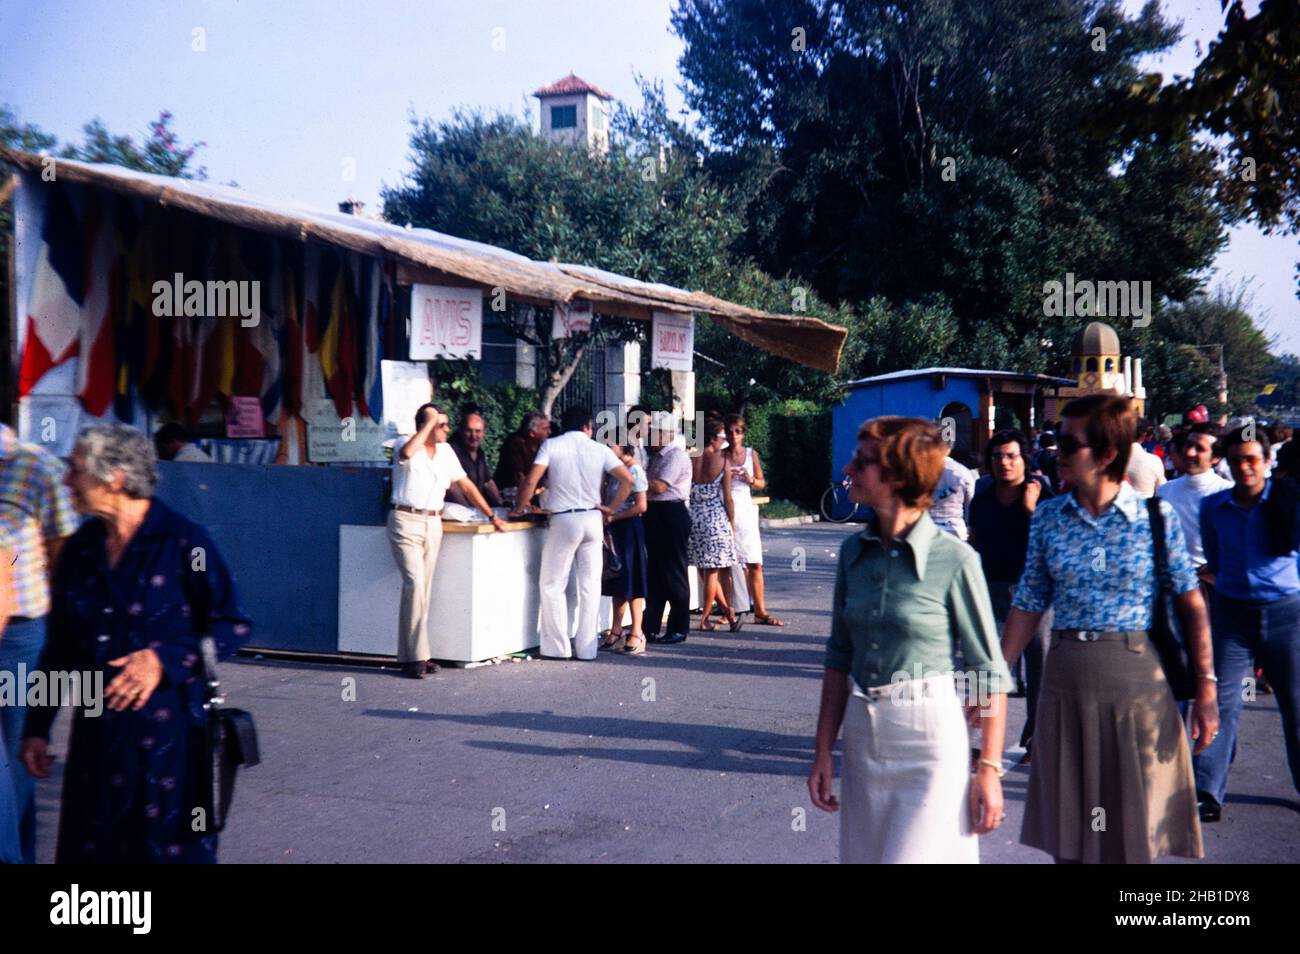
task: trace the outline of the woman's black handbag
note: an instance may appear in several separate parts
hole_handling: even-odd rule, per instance
[[[1196,676],[1185,645],[1174,603],[1173,582],[1170,574],[1165,532],[1165,522],[1159,498],[1152,496],[1147,502],[1154,548],[1154,557],[1157,585],[1150,635],[1156,647],[1165,676],[1176,700],[1183,701],[1194,698],[1196,689]]]
[[[220,832],[225,826],[233,796],[237,771],[241,766],[252,767],[260,762],[257,736],[252,714],[244,710],[223,707],[225,699],[220,694],[216,666],[217,662],[215,640],[209,635],[200,639],[201,656],[204,668],[205,696],[204,707],[207,717],[206,735],[208,751],[205,767],[208,777],[205,791],[210,791],[209,817],[212,821],[211,830]]]
[[[607,584],[618,580],[623,571],[622,559],[613,538],[610,528],[606,527],[604,531],[602,580],[602,584]]]

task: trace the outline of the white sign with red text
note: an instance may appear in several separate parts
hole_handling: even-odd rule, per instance
[[[652,368],[665,368],[676,371],[693,371],[693,316],[688,314],[671,313],[655,311],[653,315],[651,361]]]
[[[590,333],[593,315],[592,305],[590,301],[576,300],[568,303],[556,301],[553,308],[552,339],[572,338],[576,335]]]
[[[410,360],[417,361],[441,357],[450,359],[481,358],[483,303],[482,289],[414,284],[412,290]]]

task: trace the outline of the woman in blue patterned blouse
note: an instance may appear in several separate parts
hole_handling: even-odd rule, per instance
[[[1052,854],[1058,862],[1147,863],[1165,854],[1199,858],[1203,851],[1187,733],[1149,634],[1158,591],[1150,517],[1144,500],[1123,480],[1135,432],[1135,415],[1130,399],[1105,394],[1083,397],[1065,405],[1059,447],[1060,474],[1073,492],[1039,504],[1032,519],[1026,564],[1003,635],[1003,652],[1013,666],[1049,605],[1056,611],[1053,637],[1037,711],[1033,759],[1021,842]],[[1192,734],[1198,753],[1212,741],[1218,726],[1216,689],[1207,614],[1177,516],[1168,502],[1158,501],[1164,520],[1171,590],[1197,678]]]
[[[240,608],[231,576],[206,531],[152,497],[157,478],[155,452],[148,436],[123,424],[99,424],[80,434],[66,479],[78,511],[93,516],[69,540],[55,569],[48,640],[39,665],[44,674],[63,672],[95,673],[102,696],[75,711],[69,747],[56,856],[56,863],[216,862],[217,836],[212,829],[211,786],[204,783],[207,756],[200,634],[214,637],[218,659],[231,655],[251,634],[250,622]],[[21,756],[32,776],[47,778],[53,757],[48,751],[49,732],[58,708],[49,705],[29,710]]]

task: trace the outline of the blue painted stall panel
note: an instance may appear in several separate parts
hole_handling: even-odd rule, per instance
[[[332,468],[162,462],[158,496],[168,505],[207,528],[235,576],[242,604],[254,621],[253,646],[315,652],[337,652],[340,524],[383,525],[386,517],[384,502],[386,470],[348,472]]]

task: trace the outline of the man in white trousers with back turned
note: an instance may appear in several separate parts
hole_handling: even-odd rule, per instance
[[[540,656],[544,658],[571,658],[566,591],[572,565],[577,560],[577,627],[575,646],[577,659],[590,660],[597,657],[597,620],[600,597],[605,517],[616,511],[631,491],[633,476],[609,447],[592,440],[592,413],[588,407],[567,408],[561,419],[563,434],[543,442],[516,499],[527,502],[540,478],[548,473],[547,505],[550,517],[540,565]],[[609,505],[601,505],[601,489],[606,473],[613,474],[621,484]],[[528,504],[516,512],[529,512]]]

